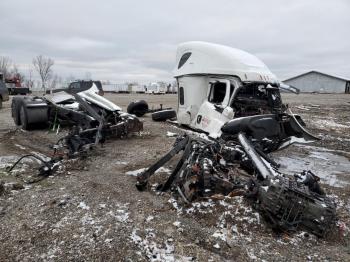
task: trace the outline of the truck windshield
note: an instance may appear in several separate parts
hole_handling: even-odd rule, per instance
[[[279,89],[272,87],[268,85],[256,84],[248,84],[240,88],[237,93],[230,106],[235,110],[235,117],[247,116],[280,112],[284,110],[284,108],[280,94]]]

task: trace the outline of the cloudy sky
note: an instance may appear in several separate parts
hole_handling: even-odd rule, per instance
[[[264,61],[268,66],[281,80],[309,70],[317,70],[350,78],[350,0],[307,0],[286,1],[278,0],[259,1],[207,0],[178,0],[174,1],[158,0],[137,1],[133,0],[21,0],[1,1],[0,2],[0,20],[1,29],[0,38],[0,55],[10,57],[26,73],[31,65],[32,58],[39,54],[55,59],[54,72],[64,77],[71,75],[82,79],[89,71],[94,79],[110,80],[114,82],[137,81],[144,83],[156,80],[167,80],[171,82],[177,44],[185,41],[198,40],[223,44],[242,49],[254,54]]]

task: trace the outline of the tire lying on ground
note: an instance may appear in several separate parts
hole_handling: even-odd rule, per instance
[[[152,114],[152,120],[155,121],[165,121],[169,119],[175,119],[176,117],[176,111],[172,109],[167,109],[169,110],[164,110],[156,112]]]
[[[147,102],[143,100],[139,100],[141,101],[132,102],[128,105],[127,110],[127,111],[129,114],[133,114],[137,116],[138,117],[140,117],[147,113],[149,109]]]

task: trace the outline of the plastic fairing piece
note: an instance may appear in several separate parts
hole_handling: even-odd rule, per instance
[[[93,84],[91,88],[85,91],[78,93],[78,95],[86,100],[103,108],[110,111],[121,111],[121,108],[105,98],[99,95],[98,94],[99,91],[95,84]]]

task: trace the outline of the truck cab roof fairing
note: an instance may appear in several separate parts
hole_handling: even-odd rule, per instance
[[[178,77],[186,75],[203,74],[226,75],[237,76],[244,82],[254,81],[272,83],[278,83],[276,76],[272,73],[263,62],[253,55],[241,50],[221,45],[204,42],[194,41],[182,43],[178,46],[176,58],[176,63],[173,76]],[[184,62],[183,56],[188,59]]]

